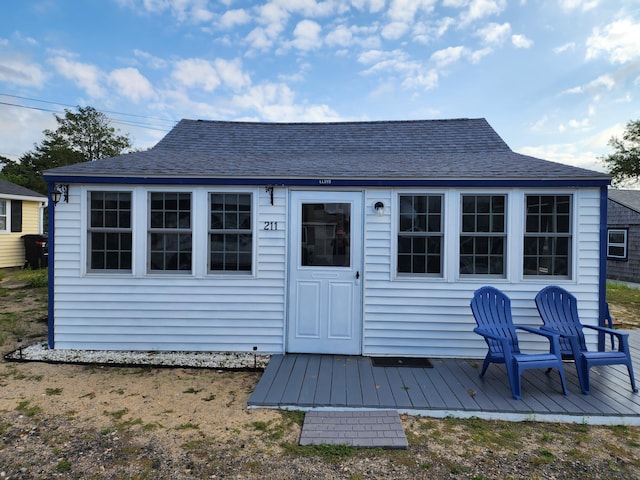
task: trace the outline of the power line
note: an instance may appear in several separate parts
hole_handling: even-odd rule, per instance
[[[104,110],[98,110],[105,114],[118,115],[144,119],[156,122],[166,123],[167,125],[123,120],[123,119],[110,118],[110,122],[119,124],[133,126],[146,129],[166,132],[168,129],[173,127],[177,122],[174,120],[169,120],[160,118],[114,111]],[[75,108],[78,106],[61,103],[10,94],[0,93],[0,96],[8,97],[23,100],[67,107]],[[61,114],[64,112],[47,108],[0,101],[0,105],[5,105],[14,107]]]

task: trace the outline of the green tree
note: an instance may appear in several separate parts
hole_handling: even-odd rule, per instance
[[[54,115],[59,126],[53,131],[48,129],[43,131],[45,138],[40,144],[36,144],[33,150],[22,155],[17,162],[3,157],[0,161],[5,164],[0,172],[0,176],[11,182],[21,185],[43,194],[47,194],[47,187],[42,174],[47,169],[119,155],[131,150],[132,146],[128,135],[121,134],[110,125],[110,120],[106,115],[92,107],[78,107],[76,112],[69,110],[65,110],[65,116]]]
[[[622,138],[612,137],[607,144],[614,149],[614,153],[602,157],[603,162],[613,177],[613,184],[623,184],[630,181],[636,181],[640,179],[640,120],[636,120],[627,122],[625,131]]]

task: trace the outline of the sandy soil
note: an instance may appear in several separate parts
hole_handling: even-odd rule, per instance
[[[357,450],[346,448],[298,447],[303,413],[261,409],[247,410],[246,402],[262,373],[178,368],[130,368],[7,362],[0,360],[0,478],[192,479],[215,478],[260,479],[387,479],[410,478],[437,479],[543,479],[566,478],[603,479],[640,479],[640,427],[589,427],[582,425],[491,422],[476,420],[437,420],[419,417],[401,417],[411,447],[405,451]],[[27,289],[4,279],[0,284],[0,317],[5,333],[0,350],[4,354],[22,344],[30,344],[46,335],[46,308],[41,289]]]

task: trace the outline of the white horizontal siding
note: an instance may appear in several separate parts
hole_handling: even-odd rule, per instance
[[[513,189],[501,192],[509,195],[511,214],[508,227],[508,253],[510,262],[507,279],[458,278],[457,265],[457,244],[459,232],[458,203],[461,191],[451,190],[445,191],[445,242],[447,246],[443,278],[394,278],[395,261],[394,236],[398,234],[395,220],[397,192],[387,197],[377,194],[389,208],[385,217],[365,226],[364,330],[363,353],[367,355],[407,355],[441,357],[483,357],[487,354],[484,339],[472,332],[476,325],[469,304],[475,290],[484,285],[494,285],[511,297],[513,318],[516,325],[540,326],[541,322],[534,301],[535,294],[550,282],[559,283],[578,297],[581,319],[587,324],[597,324],[599,275],[599,211],[600,193],[598,189],[568,192],[574,194],[574,271],[572,280],[532,279],[522,277],[522,243],[524,194],[529,192],[525,190]],[[548,341],[531,334],[521,333],[521,347],[526,351],[539,351],[548,348]],[[561,190],[550,190],[546,193],[565,193]]]
[[[200,245],[205,247],[194,252],[195,272],[188,274],[149,275],[139,266],[146,265],[146,252],[138,252],[133,274],[86,274],[85,258],[86,226],[86,209],[80,205],[80,197],[86,197],[86,191],[72,185],[69,204],[60,203],[56,208],[55,348],[170,351],[252,351],[255,346],[260,353],[282,353],[284,349],[285,263],[286,229],[286,197],[281,189],[275,189],[274,206],[264,189],[226,189],[230,191],[251,191],[256,196],[255,227],[256,254],[254,275],[206,275],[207,222],[206,201],[208,191],[219,191],[212,188],[193,188],[194,214],[205,212],[203,218],[194,218],[194,234],[204,238],[194,239],[195,250]],[[134,190],[134,229],[134,248],[146,245],[145,189],[104,187],[113,190]],[[278,231],[265,231],[263,221],[278,221]]]

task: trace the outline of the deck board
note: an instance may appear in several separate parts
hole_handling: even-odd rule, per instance
[[[626,368],[622,366],[593,367],[591,373],[591,395],[582,395],[573,362],[564,362],[564,368],[570,395],[563,396],[558,372],[554,370],[547,374],[544,369],[524,371],[522,377],[522,400],[512,399],[504,365],[492,364],[483,378],[478,377],[483,361],[466,359],[432,359],[433,368],[399,367],[373,367],[369,357],[334,355],[299,354],[273,355],[248,402],[249,407],[314,409],[318,408],[353,409],[393,409],[409,413],[438,416],[474,416],[497,419],[528,419],[613,424],[640,425],[640,395],[632,393]],[[637,369],[640,364],[640,331],[630,331],[631,352]]]

